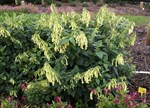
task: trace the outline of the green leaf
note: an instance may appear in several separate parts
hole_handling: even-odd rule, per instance
[[[79,65],[83,65],[83,58],[78,58],[77,60],[76,58],[76,63]]]
[[[106,68],[104,69],[108,69],[108,64],[103,64],[103,66]]]
[[[102,51],[98,51],[97,53],[96,51],[96,54],[101,60],[105,54],[106,56],[106,53]]]
[[[6,80],[6,76],[5,76],[1,78],[4,80]]]
[[[100,84],[100,80],[98,79],[95,80],[98,85]]]
[[[59,41],[59,45],[62,45],[69,42],[68,37],[66,37],[64,38]]]
[[[76,43],[74,38],[72,36],[70,39],[69,37],[69,41],[75,46]]]

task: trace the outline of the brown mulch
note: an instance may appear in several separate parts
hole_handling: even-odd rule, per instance
[[[108,9],[113,12],[114,12],[118,15],[133,15],[146,16],[150,16],[150,9],[146,8],[145,10],[140,9],[138,5],[134,5],[126,4],[122,6],[121,6],[117,4],[110,4],[112,5],[107,5]],[[83,8],[82,3],[77,3],[77,6],[73,7],[71,6],[67,3],[63,3],[61,7],[57,7],[58,11],[63,12],[73,11],[78,12],[82,12],[82,9],[85,8],[91,12],[91,13],[95,13],[98,12],[101,6],[93,4],[92,2],[87,2],[88,6],[89,7],[84,7]]]
[[[146,40],[146,28],[142,26],[143,27],[136,27],[135,30],[137,34],[137,36],[134,46],[133,45],[130,49],[131,55],[133,62],[133,64],[137,65],[136,66],[136,70],[139,71],[150,71],[150,46],[146,45],[145,38]]]
[[[132,61],[133,59],[132,63],[136,65],[136,70],[139,71],[149,71],[150,73],[150,46],[147,46],[145,41],[146,35],[146,28],[143,26],[139,27],[136,27],[135,29],[137,36],[135,44],[129,49],[131,53]],[[129,85],[129,90],[133,92],[138,90],[138,87],[143,87],[147,89],[146,99],[146,103],[149,105],[150,108],[150,74],[134,74],[129,80],[130,84]]]
[[[107,5],[108,9],[113,12],[114,12],[118,15],[135,15],[146,16],[150,16],[150,9],[146,8],[145,10],[141,10],[138,5],[134,5],[126,4],[121,6],[117,4],[109,4],[111,5]],[[75,6],[70,6],[70,4],[68,3],[62,3],[62,6],[58,7],[57,6],[57,11],[61,13],[64,12],[72,12],[70,11],[80,12],[78,13],[82,12],[83,8],[86,8],[88,10],[92,13],[94,13],[98,12],[102,4],[100,5],[95,5],[95,4],[91,2],[87,2],[88,6],[87,7],[83,7],[83,4],[81,3],[76,3],[78,4],[74,7]],[[28,4],[28,5],[23,7],[19,6],[11,6],[3,5],[5,6],[0,5],[0,10],[10,10],[15,11],[20,9],[29,10],[29,12],[35,12],[33,11],[35,8],[35,11],[42,12],[47,12],[47,11],[50,6],[49,5],[42,7],[44,6],[38,5],[34,5]],[[105,5],[104,3],[103,5]],[[26,8],[28,9],[25,9]]]

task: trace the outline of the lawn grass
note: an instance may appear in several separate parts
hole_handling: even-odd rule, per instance
[[[150,16],[138,16],[128,15],[123,16],[131,21],[134,21],[137,26],[142,25],[146,25],[150,23]]]

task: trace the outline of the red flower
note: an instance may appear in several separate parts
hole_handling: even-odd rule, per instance
[[[6,96],[6,101],[7,99],[10,103],[13,99],[13,97],[12,96]]]
[[[20,86],[21,89],[24,90],[27,88],[27,83],[21,83]]]
[[[130,99],[132,102],[135,98],[133,94],[131,92],[130,94]]]
[[[139,96],[139,93],[136,91],[134,94],[134,96]]]
[[[127,105],[130,101],[130,99],[128,94],[126,94],[126,96],[124,97],[124,101]]]
[[[116,96],[114,100],[114,103],[117,104],[119,103],[119,100],[117,96]]]
[[[138,92],[134,92],[136,93],[130,93],[130,99],[131,101],[136,100],[134,99],[138,96]]]
[[[146,98],[142,98],[141,97],[142,103],[146,103]]]
[[[62,102],[61,101],[61,98],[59,97],[55,97],[55,101],[58,103]]]
[[[107,86],[106,88],[102,88],[103,91],[107,94],[108,93],[109,95],[110,91]]]

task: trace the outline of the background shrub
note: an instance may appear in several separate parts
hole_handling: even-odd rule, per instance
[[[75,1],[71,1],[69,2],[70,6],[76,6],[77,4],[77,2]]]
[[[24,94],[27,98],[27,102],[32,103],[39,106],[41,102],[46,103],[52,100],[56,96],[61,96],[63,100],[70,102],[72,104],[79,103],[75,105],[82,106],[82,102],[87,106],[95,107],[96,99],[90,101],[90,90],[97,87],[102,87],[112,78],[117,78],[128,74],[133,71],[128,64],[128,61],[124,61],[124,56],[127,54],[125,48],[130,46],[134,44],[135,38],[135,33],[133,33],[134,23],[124,18],[119,16],[115,16],[114,13],[109,12],[106,7],[101,8],[101,9],[91,21],[89,10],[84,9],[81,15],[73,12],[69,13],[65,13],[61,14],[57,13],[54,5],[52,5],[51,8],[52,13],[48,14],[1,14],[0,17],[0,80],[1,87],[0,90],[1,94],[5,96],[8,95],[16,97],[20,97]],[[79,97],[82,101],[78,101]],[[127,71],[123,71],[124,68]]]
[[[0,0],[0,4],[3,4],[1,5],[6,4],[15,4],[15,1],[13,0]]]

